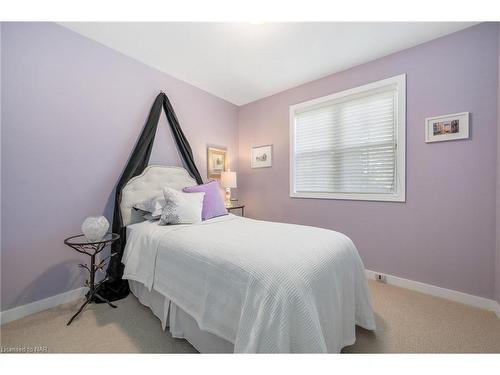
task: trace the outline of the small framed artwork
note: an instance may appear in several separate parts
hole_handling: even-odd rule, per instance
[[[272,167],[272,155],[273,145],[263,145],[265,146],[252,147],[251,152],[251,168],[257,168]]]
[[[426,143],[464,139],[469,139],[469,112],[460,113],[447,115],[436,117],[426,118],[425,123],[425,139]]]
[[[227,150],[222,148],[207,147],[207,175],[209,179],[220,179],[221,172],[226,171],[227,167]]]

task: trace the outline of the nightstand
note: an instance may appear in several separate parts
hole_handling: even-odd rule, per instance
[[[244,209],[245,205],[237,202],[231,202],[233,203],[229,206],[226,206],[227,211],[236,215],[244,217]]]
[[[70,237],[64,240],[64,243],[78,252],[90,256],[90,265],[86,264],[79,264],[78,266],[85,269],[89,272],[89,278],[84,285],[90,289],[86,294],[86,299],[77,312],[70,319],[67,324],[69,326],[76,316],[78,316],[87,305],[97,300],[106,303],[111,307],[116,308],[116,306],[106,299],[99,295],[99,290],[104,283],[108,278],[107,276],[99,282],[96,282],[96,273],[100,271],[104,272],[107,260],[117,253],[112,253],[106,258],[100,261],[96,265],[96,256],[107,246],[118,240],[121,237],[115,233],[107,233],[100,241],[90,241],[83,235],[78,235]]]

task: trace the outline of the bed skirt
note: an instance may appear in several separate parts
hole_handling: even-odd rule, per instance
[[[140,303],[150,308],[156,317],[160,319],[163,330],[168,329],[173,337],[186,339],[193,347],[201,353],[234,353],[234,344],[213,334],[200,329],[195,319],[167,298],[155,290],[149,291],[142,283],[132,280],[128,280],[131,292],[137,297]]]

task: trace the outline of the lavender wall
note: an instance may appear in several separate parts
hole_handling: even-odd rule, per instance
[[[201,175],[206,176],[206,145],[214,144],[228,147],[234,170],[237,153],[237,107],[55,24],[41,23],[4,23],[1,35],[2,61],[2,119],[1,160],[2,226],[1,303],[4,310],[82,286],[82,272],[75,266],[82,258],[61,243],[65,237],[79,232],[84,217],[111,211],[110,199],[115,184],[143,125],[153,100],[159,90],[164,90],[170,99],[193,149]],[[166,121],[163,116],[151,162],[180,164]]]
[[[499,22],[498,35],[498,47],[499,51],[498,60],[498,69],[499,75],[498,79],[497,96],[497,170],[496,168],[497,177],[496,184],[497,182],[496,191],[496,246],[495,279],[495,297],[498,303],[500,303],[500,130],[499,132],[500,126],[500,24]]]
[[[2,191],[1,175],[2,167],[1,163],[2,153],[2,131],[3,133],[2,126],[2,115],[1,117],[2,109],[2,73],[1,75],[2,67],[2,42],[1,44],[2,36],[2,29],[4,23],[0,22],[0,294],[1,292],[1,274],[2,254],[1,247],[2,241],[2,217],[1,213],[2,205],[1,199]],[[1,302],[0,304],[0,312],[1,310]]]
[[[355,242],[367,268],[419,281],[490,298],[494,296],[496,170],[498,57],[498,32],[496,22],[477,26],[283,92],[241,107],[239,111],[239,171],[240,195],[245,202],[248,215],[257,218],[319,226],[344,232]],[[403,73],[407,73],[407,203],[299,199],[289,197],[289,105],[304,101]],[[472,135],[470,140],[428,144],[424,143],[424,117],[470,110],[472,119]],[[250,146],[274,144],[273,168],[249,169]]]

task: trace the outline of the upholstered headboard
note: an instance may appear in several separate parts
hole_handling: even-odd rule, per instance
[[[141,215],[133,209],[133,205],[137,203],[161,194],[163,187],[168,186],[175,189],[180,190],[187,186],[197,185],[196,181],[192,178],[184,168],[180,167],[152,165],[146,168],[143,173],[131,179],[122,190],[120,206],[123,224],[123,226],[139,222],[144,221]]]

